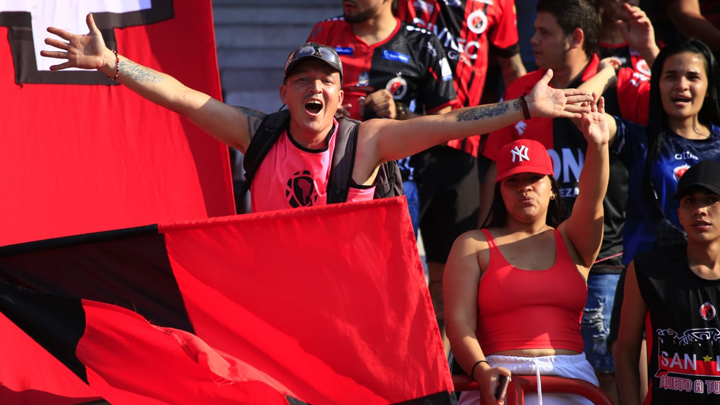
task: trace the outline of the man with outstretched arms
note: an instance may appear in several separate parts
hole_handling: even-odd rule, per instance
[[[343,100],[341,61],[333,48],[310,43],[297,48],[289,55],[285,69],[285,77],[279,91],[281,101],[288,106],[290,118],[286,130],[264,159],[252,184],[254,212],[292,207],[286,197],[285,188],[288,172],[306,171],[317,196],[312,205],[324,205],[329,167],[327,154],[333,151],[329,146],[338,127],[335,115]],[[479,133],[493,131],[516,122],[526,115],[541,117],[580,117],[580,112],[590,110],[587,104],[592,98],[583,91],[572,89],[564,90],[547,87],[553,73],[549,71],[526,97],[495,104],[457,110],[447,114],[421,117],[408,121],[385,120],[369,120],[360,124],[351,177],[354,184],[360,186],[373,186],[380,163],[402,158],[443,142]],[[63,39],[47,38],[45,43],[59,50],[41,52],[42,56],[61,59],[62,63],[52,66],[53,71],[69,68],[97,69],[147,99],[182,115],[220,141],[243,152],[247,150],[253,136],[266,114],[244,107],[233,107],[185,86],[170,76],[140,65],[107,48],[90,13],[86,19],[90,32],[85,35],[76,35],[51,26],[48,31]],[[373,195],[360,190],[356,196],[348,195],[347,201],[370,200]],[[282,169],[281,173],[274,173],[273,169]]]

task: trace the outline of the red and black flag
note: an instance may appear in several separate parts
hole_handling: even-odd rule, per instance
[[[50,48],[42,42],[51,35],[45,30],[51,25],[78,34],[89,32],[84,17],[92,12],[108,46],[138,63],[172,75],[188,86],[220,99],[221,94],[210,0],[71,1],[55,0],[0,0],[0,185],[4,198],[0,199],[0,246],[62,236],[234,214],[234,208],[227,148],[175,113],[155,105],[96,71],[73,70],[50,72],[48,67],[59,60],[40,57],[39,51]]]
[[[452,383],[406,209],[400,198],[203,220],[190,223],[123,230],[16,245],[0,249],[0,280],[6,282],[0,294],[2,312],[103,398],[116,405],[126,403],[221,403],[225,401],[269,403],[352,403],[375,404],[400,403],[451,403]]]

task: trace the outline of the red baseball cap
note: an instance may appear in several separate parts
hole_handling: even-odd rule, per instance
[[[498,182],[510,176],[520,173],[535,173],[545,175],[549,175],[553,174],[553,163],[546,149],[540,142],[528,139],[521,139],[505,145],[501,149],[497,158],[497,176],[495,181]]]

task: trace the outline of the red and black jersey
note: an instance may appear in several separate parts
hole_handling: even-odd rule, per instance
[[[399,0],[397,14],[403,20],[428,29],[434,32],[444,46],[455,75],[455,86],[461,106],[474,106],[480,104],[488,66],[488,50],[492,50],[493,54],[503,57],[511,57],[519,52],[516,14],[514,0]],[[477,156],[480,142],[480,137],[473,137],[463,140],[450,141],[448,145]]]
[[[522,121],[489,134],[482,154],[493,160],[497,160],[499,150],[506,144],[521,138],[537,140],[545,146],[553,162],[554,172],[566,210],[566,216],[570,214],[579,191],[578,182],[584,164],[587,142],[580,131],[570,119],[562,118],[535,118]],[[616,157],[611,159],[611,175],[607,193],[604,201],[605,219],[605,232],[597,264],[591,271],[616,273],[622,270],[622,231],[627,194],[627,170]],[[505,99],[510,100],[530,91],[547,71],[537,70],[515,80],[506,92]],[[580,78],[569,84],[567,88],[575,88],[596,74],[599,61],[598,55],[594,55]],[[607,112],[614,115],[618,112]]]
[[[650,77],[629,68],[621,68],[617,73],[617,81],[616,90],[618,102],[619,115],[626,119],[643,125],[647,125],[649,118]]]
[[[651,76],[651,71],[648,64],[635,49],[630,47],[627,42],[620,44],[612,44],[603,42],[599,42],[599,54],[601,59],[609,57],[614,57],[620,60],[622,63],[621,67],[625,67],[630,68],[647,76]]]
[[[368,94],[362,88],[368,86],[375,90],[386,88],[396,101],[408,104],[410,111],[422,114],[432,113],[447,106],[456,106],[456,95],[452,82],[452,71],[443,49],[437,38],[428,30],[404,23],[396,19],[397,25],[392,34],[385,40],[370,46],[355,35],[351,25],[341,17],[319,22],[313,29],[308,40],[334,47],[341,58],[343,65],[343,87],[345,95],[343,104],[351,104],[351,117],[355,119],[367,119],[376,117],[371,109],[361,110],[362,98]]]
[[[687,243],[649,251],[635,257],[635,270],[639,291],[648,309],[649,318],[646,322],[649,391],[644,404],[660,405],[669,404],[717,404],[720,391],[720,322],[717,309],[720,305],[720,280],[708,280],[697,276],[688,266]]]

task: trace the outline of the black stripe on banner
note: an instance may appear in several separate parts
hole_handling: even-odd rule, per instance
[[[154,324],[196,333],[188,318],[183,299],[168,259],[163,235],[158,234],[155,226],[62,238],[0,248],[0,280],[41,292],[67,297],[92,300],[120,306],[138,313]]]
[[[80,300],[60,297],[40,293],[4,282],[0,282],[0,311],[33,339],[54,356],[86,383],[88,383],[86,370],[84,366],[75,355],[76,347],[85,330],[85,313]]]

